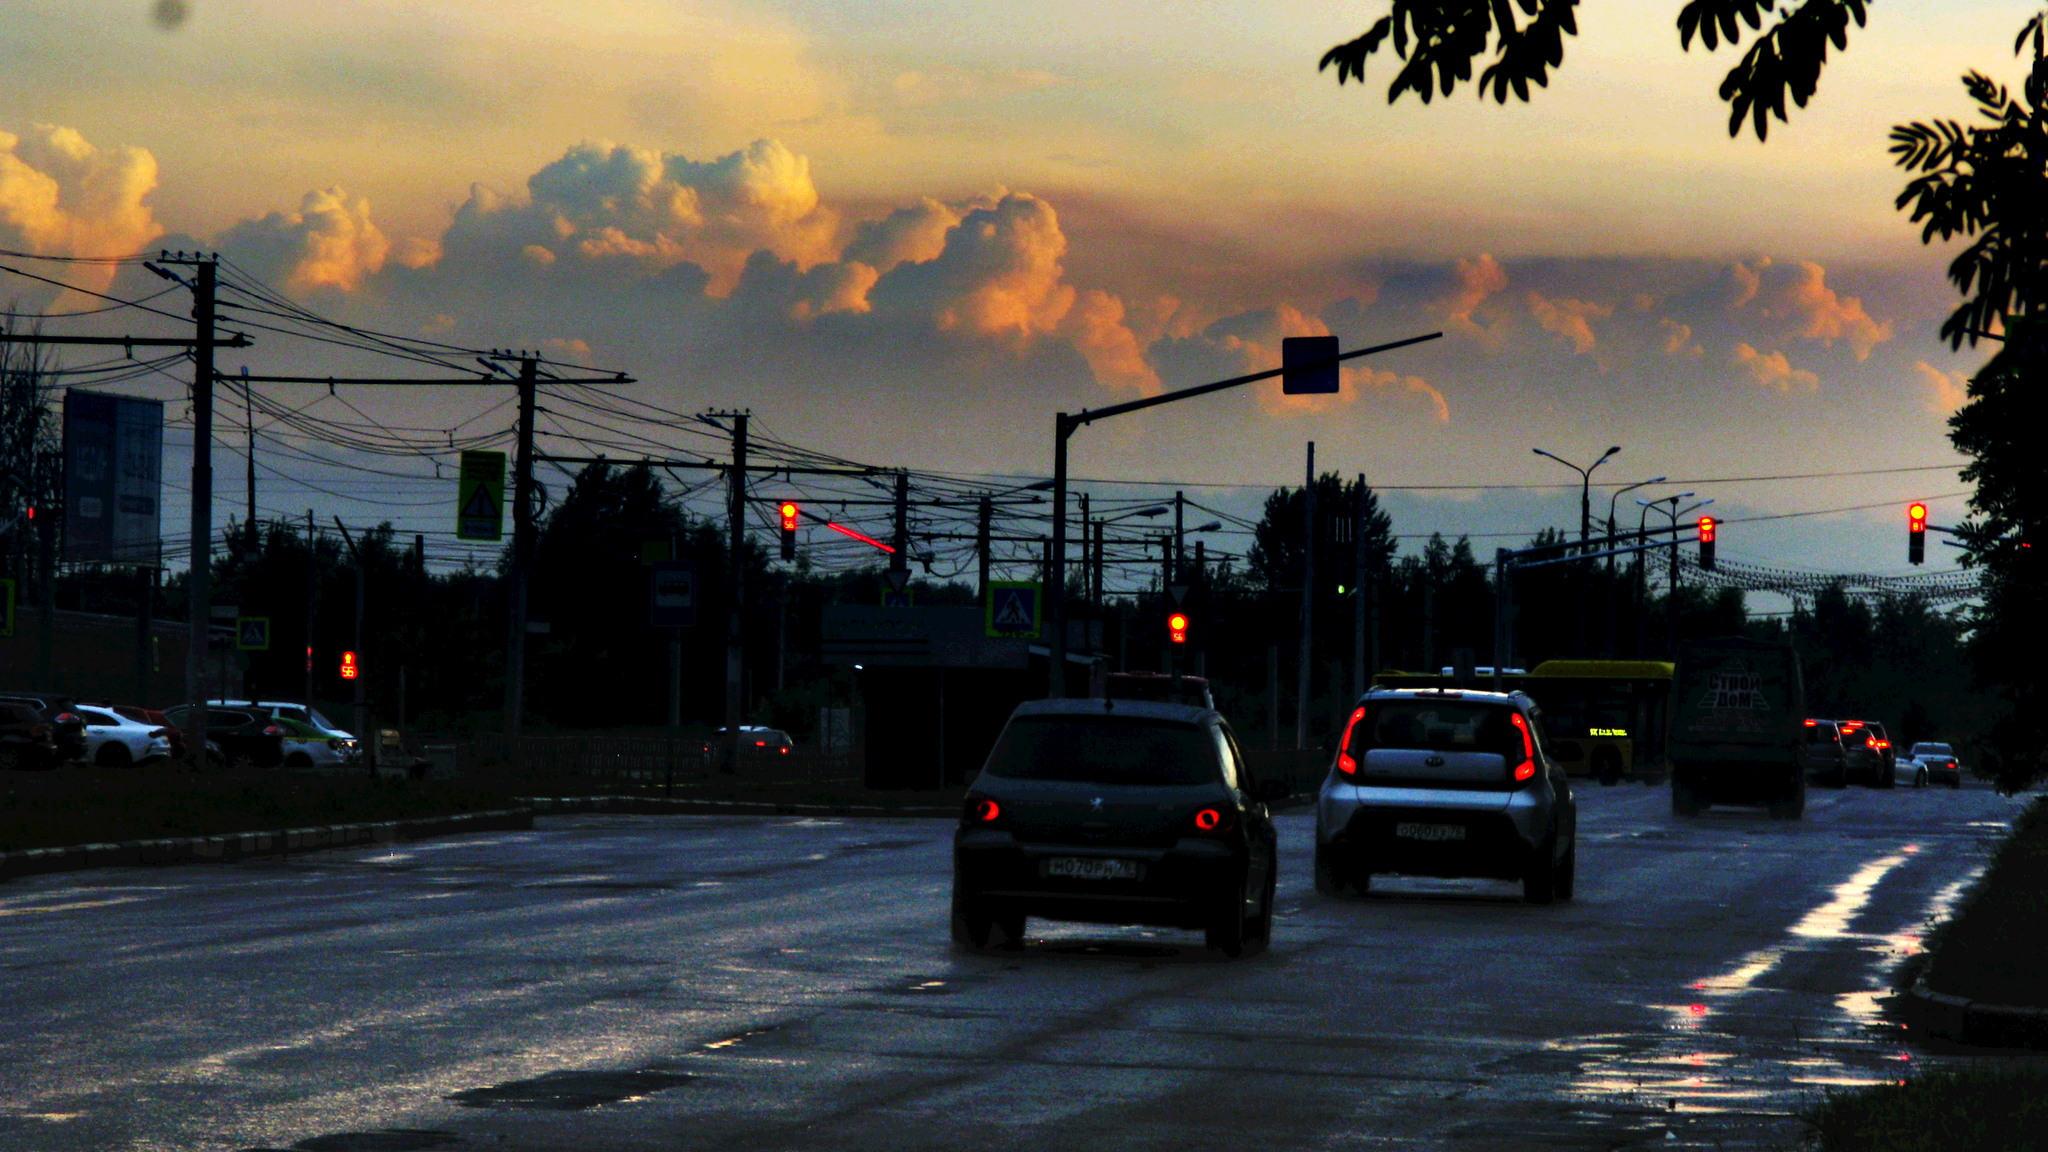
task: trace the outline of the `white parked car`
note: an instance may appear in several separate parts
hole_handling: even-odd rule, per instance
[[[126,767],[153,762],[168,757],[170,750],[169,738],[160,726],[121,716],[109,709],[81,705],[75,710],[83,721],[86,741],[86,760],[101,767]]]
[[[287,768],[298,768],[356,764],[360,762],[359,744],[355,737],[306,704],[294,702],[212,700],[209,705],[262,713],[286,722],[282,765]]]

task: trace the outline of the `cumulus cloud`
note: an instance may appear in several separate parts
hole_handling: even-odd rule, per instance
[[[1728,271],[1732,284],[1728,305],[1731,310],[1742,308],[1755,299],[1761,287],[1761,270],[1771,267],[1773,260],[1767,256],[1757,259],[1753,268],[1739,261],[1730,265]]]
[[[1781,303],[1788,312],[1805,320],[1803,335],[1831,347],[1836,339],[1846,339],[1858,360],[1866,360],[1874,346],[1890,339],[1893,333],[1891,323],[1875,321],[1864,309],[1859,297],[1841,297],[1825,285],[1825,270],[1817,262],[1802,261],[1797,281],[1782,294]]]
[[[392,245],[372,220],[367,199],[350,196],[338,187],[305,193],[297,212],[272,212],[261,218],[240,222],[220,237],[220,246],[251,265],[261,277],[281,279],[288,288],[302,292],[317,289],[353,291],[384,266]]]
[[[1668,317],[1660,318],[1659,326],[1664,333],[1663,350],[1667,355],[1678,357],[1700,358],[1704,352],[1701,345],[1695,338],[1691,326]]]
[[[442,245],[451,257],[489,262],[499,252],[516,251],[530,264],[551,265],[534,248],[587,269],[622,262],[646,269],[664,269],[687,261],[706,269],[714,296],[729,293],[753,252],[764,251],[806,267],[835,258],[839,216],[820,202],[806,159],[774,140],[758,140],[747,147],[706,162],[621,144],[590,142],[572,148],[528,179],[525,197],[508,197],[478,185],[458,211]]]
[[[1927,393],[1925,400],[1927,410],[1936,415],[1945,417],[1952,414],[1968,401],[1968,378],[1962,373],[1937,368],[1924,361],[1917,361],[1912,365]]]
[[[1137,392],[1141,395],[1156,395],[1162,391],[1159,375],[1145,357],[1143,346],[1127,323],[1125,306],[1119,298],[1097,289],[1083,290],[1067,317],[1064,330],[1075,347],[1087,361],[1096,380],[1107,388]]]
[[[1745,342],[1735,345],[1730,360],[1755,383],[1788,394],[1794,391],[1813,392],[1818,390],[1818,376],[1812,372],[1793,368],[1782,351],[1762,353]]]
[[[57,255],[82,256],[128,255],[140,250],[163,233],[145,200],[157,184],[158,168],[149,151],[132,147],[98,148],[69,127],[39,125],[20,136],[0,130],[0,242],[9,247]],[[101,289],[111,278],[111,270],[88,268],[79,273]]]
[[[1421,396],[1428,404],[1432,418],[1436,423],[1447,425],[1450,421],[1449,405],[1443,394],[1420,377],[1367,368],[1346,369],[1345,376],[1356,381],[1360,388],[1384,393],[1403,392]]]
[[[1509,282],[1507,274],[1490,254],[1481,254],[1476,261],[1457,260],[1455,270],[1458,286],[1452,296],[1444,302],[1447,322],[1455,329],[1485,338],[1493,337],[1495,332],[1473,320],[1474,313],[1489,297],[1504,290]]]
[[[941,253],[927,261],[901,264],[878,282],[871,296],[877,304],[929,316],[941,330],[957,330],[1021,341],[1056,330],[1074,304],[1076,290],[1065,282],[1061,261],[1068,245],[1052,205],[1027,193],[1010,193],[990,207],[972,209],[947,231]]]
[[[1592,352],[1598,343],[1588,321],[1610,317],[1614,311],[1613,307],[1566,297],[1552,299],[1532,290],[1528,294],[1531,312],[1543,328],[1564,337],[1572,344],[1574,352],[1583,354]]]

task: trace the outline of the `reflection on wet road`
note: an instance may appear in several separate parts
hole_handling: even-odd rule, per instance
[[[1524,905],[1508,883],[1387,878],[1366,899],[1324,901],[1309,886],[1310,817],[1284,814],[1276,944],[1263,955],[1231,963],[1202,952],[1196,933],[1035,923],[1021,952],[964,957],[946,940],[946,822],[684,817],[545,818],[535,831],[229,866],[100,871],[0,886],[0,1149],[493,1149],[1238,1148],[1783,1147],[1798,1134],[1791,1114],[1828,1088],[1889,1080],[1923,1059],[1881,1020],[1880,1000],[1931,917],[1956,902],[2017,803],[1982,791],[1815,791],[1807,820],[1787,825],[1741,809],[1675,820],[1661,788],[1583,789],[1580,899],[1550,908]]]

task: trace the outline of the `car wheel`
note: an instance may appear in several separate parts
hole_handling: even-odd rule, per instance
[[[1214,905],[1213,917],[1205,931],[1205,947],[1233,959],[1242,955],[1246,947],[1248,918],[1244,916],[1242,906],[1242,885],[1240,881],[1219,893]]]
[[[1928,778],[1927,774],[1924,770],[1920,770],[1915,773],[1913,780],[1912,787],[1916,789],[1925,789],[1928,785]]]
[[[1959,775],[1949,782],[1949,787],[1953,790],[1959,790],[1960,786],[1960,777]]]
[[[19,748],[6,745],[0,745],[0,771],[12,771],[24,768],[25,760]]]
[[[1674,815],[1690,817],[1698,815],[1703,806],[1689,783],[1674,775],[1671,779],[1671,810]]]
[[[313,767],[313,761],[310,755],[303,753],[295,753],[284,760],[284,766],[288,768],[308,768]]]
[[[1806,802],[1806,780],[1803,771],[1794,770],[1791,793],[1768,804],[1767,809],[1769,816],[1775,819],[1793,820],[1802,818]]]
[[[1554,833],[1544,840],[1533,855],[1525,870],[1523,878],[1524,899],[1527,903],[1545,905],[1553,903],[1557,898],[1556,880],[1557,876],[1557,864],[1554,858],[1556,845]]]
[[[1559,901],[1570,901],[1575,895],[1576,837],[1567,850],[1564,859],[1557,866],[1552,886]]]
[[[93,762],[99,767],[112,768],[130,767],[133,763],[132,757],[126,747],[111,740],[102,745]]]
[[[1340,870],[1333,853],[1319,842],[1315,845],[1313,870],[1315,890],[1324,897],[1339,898],[1349,894],[1346,878]]]
[[[1267,875],[1259,911],[1252,918],[1247,935],[1260,948],[1271,944],[1277,881],[1277,850],[1269,860]]]
[[[1600,784],[1604,786],[1615,786],[1621,777],[1621,773],[1618,755],[1611,750],[1603,749],[1595,756],[1594,772]]]
[[[1896,787],[1895,769],[1888,769],[1881,766],[1873,771],[1872,787],[1888,790]]]
[[[988,947],[995,925],[994,917],[981,901],[955,893],[951,921],[951,935],[955,944],[964,949],[978,951]]]

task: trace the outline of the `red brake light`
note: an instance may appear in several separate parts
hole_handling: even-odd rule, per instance
[[[763,741],[756,741],[755,746],[759,747],[763,747],[767,746],[767,742],[764,739]]]
[[[790,750],[787,746],[779,748],[779,752],[782,754],[788,754]]]
[[[1365,708],[1359,707],[1354,710],[1346,724],[1340,741],[1336,764],[1339,772],[1348,777],[1356,776],[1358,766],[1355,758],[1349,754],[1348,749],[1353,731],[1366,714]]]
[[[275,725],[268,725],[263,731],[263,735],[267,737],[281,737],[286,735],[285,731],[281,728]]]
[[[1233,823],[1231,814],[1228,810],[1213,808],[1204,808],[1195,813],[1193,820],[1196,830],[1206,833],[1213,833],[1227,831]]]
[[[81,718],[75,713],[65,712],[60,714],[55,718],[55,722],[61,725],[68,724],[82,723]]]
[[[1524,758],[1514,769],[1513,777],[1516,782],[1531,780],[1535,774],[1536,766],[1534,762],[1535,748],[1533,737],[1523,716],[1517,711],[1512,711],[1510,715],[1512,723],[1517,730],[1523,742]]]
[[[995,800],[984,798],[970,798],[967,802],[967,817],[970,822],[987,825],[994,823],[1001,814],[1001,808]]]
[[[1808,719],[1804,721],[1806,727],[1817,727],[1817,721],[1812,719]]]

